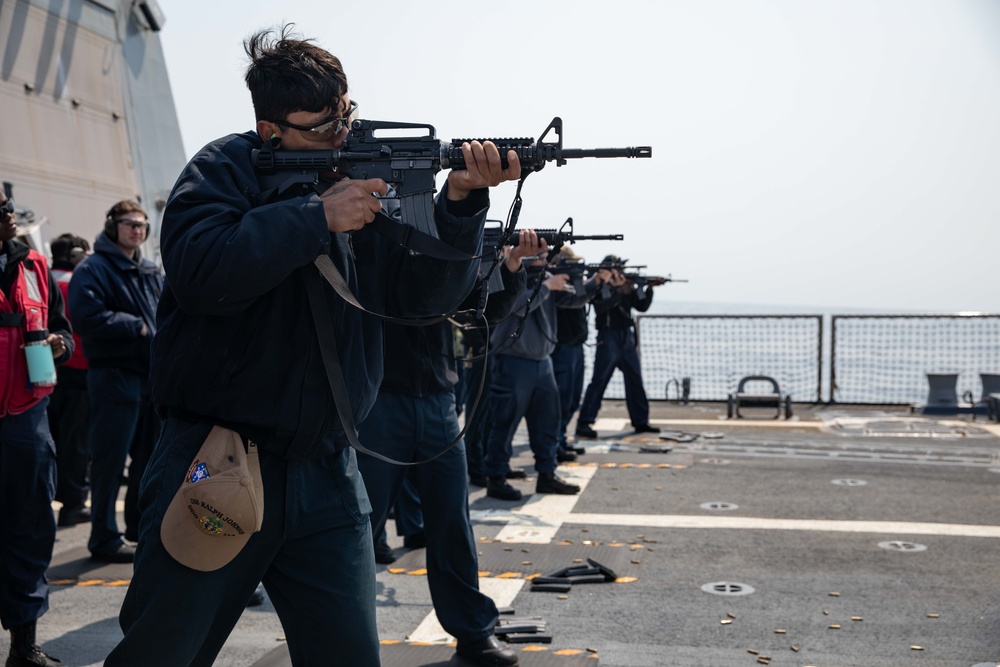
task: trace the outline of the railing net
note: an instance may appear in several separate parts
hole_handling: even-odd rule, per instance
[[[982,391],[979,373],[1000,373],[1000,315],[955,315],[887,316],[832,316],[833,362],[832,366],[833,400],[844,403],[904,404],[925,402],[928,395],[927,373],[958,373],[957,391],[959,398],[967,391],[972,393],[974,401],[979,401]]]
[[[667,316],[638,316],[637,322],[644,386],[650,399],[678,399],[680,379],[691,378],[690,400],[725,400],[730,392],[735,390],[740,379],[749,375],[768,375],[778,381],[782,392],[790,395],[795,401],[817,401],[820,397],[822,316],[713,316],[671,315]],[[586,382],[590,380],[595,355],[596,332],[592,325],[590,338],[585,348]],[[616,371],[603,396],[614,399],[624,398],[624,385],[620,371]]]

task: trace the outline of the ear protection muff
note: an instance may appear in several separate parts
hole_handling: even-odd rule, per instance
[[[118,238],[117,229],[117,223],[114,221],[113,216],[109,210],[109,212],[106,217],[104,228],[105,234],[113,241],[117,242]]]
[[[104,228],[106,235],[113,241],[117,242],[118,238],[117,223],[114,218],[113,214],[109,211],[106,217]],[[147,219],[145,227],[146,238],[148,239],[150,231],[150,226]]]

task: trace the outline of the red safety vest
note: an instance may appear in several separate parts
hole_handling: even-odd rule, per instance
[[[53,386],[35,387],[28,380],[27,363],[23,347],[25,331],[39,331],[48,328],[49,286],[47,261],[41,254],[30,249],[27,257],[18,265],[17,274],[12,286],[10,300],[0,289],[0,314],[23,313],[26,323],[22,326],[0,326],[0,419],[7,414],[19,414],[25,412],[53,391]]]
[[[66,316],[68,320],[72,323],[71,315],[69,311],[68,290],[69,284],[72,277],[73,271],[61,269],[52,269],[51,274],[56,281],[60,288],[63,298]],[[83,350],[82,340],[77,333],[73,332],[72,336],[75,343],[75,348],[73,353],[69,360],[65,362],[64,367],[83,370],[88,369],[88,363]]]

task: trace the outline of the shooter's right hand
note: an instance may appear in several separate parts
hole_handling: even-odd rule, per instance
[[[569,282],[570,276],[566,274],[555,274],[545,280],[544,284],[548,287],[550,291],[567,291],[572,287]]]
[[[388,185],[380,178],[360,180],[344,178],[334,184],[320,195],[323,205],[328,229],[332,232],[346,232],[358,230],[374,220],[376,215],[382,208],[381,201],[372,194],[388,195],[389,190]]]

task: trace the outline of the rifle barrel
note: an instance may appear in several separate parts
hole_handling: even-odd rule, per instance
[[[620,241],[625,239],[622,234],[592,235],[577,235],[575,234],[570,237],[571,242],[578,240],[613,240]]]
[[[652,151],[651,146],[637,146],[635,147],[609,148],[581,149],[561,149],[562,158],[572,159],[577,158],[651,158]]]

